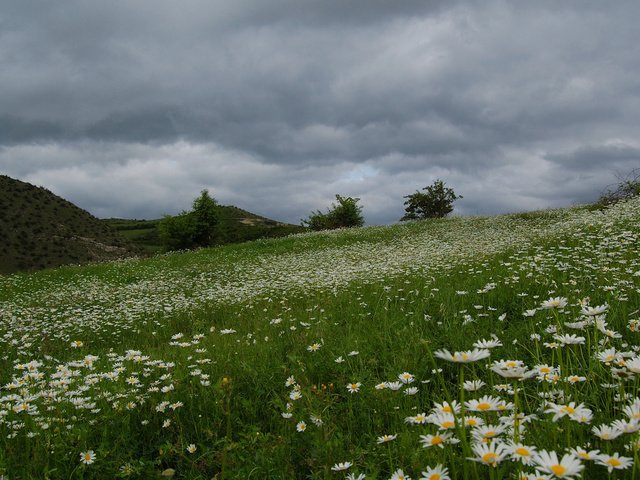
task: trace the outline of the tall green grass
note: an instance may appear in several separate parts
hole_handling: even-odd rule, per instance
[[[461,424],[472,413],[464,403],[488,394],[525,416],[509,422],[511,410],[473,412],[485,424],[507,427],[489,446],[519,441],[538,450],[556,451],[561,458],[570,448],[582,447],[637,460],[638,433],[632,431],[607,442],[594,435],[591,428],[625,419],[639,392],[633,361],[638,356],[640,311],[640,203],[628,202],[603,213],[575,209],[486,218],[463,218],[293,237],[140,260],[6,277],[0,282],[0,474],[10,478],[173,478],[352,478],[399,478],[398,468],[413,479],[440,463],[452,478],[521,478],[537,469],[507,457],[490,466],[474,460],[472,429]],[[453,416],[452,438],[459,442],[424,448],[422,436],[443,434],[431,410],[455,401],[464,408]],[[520,360],[530,369],[548,364],[552,374],[521,380],[506,379],[488,368],[498,360]],[[439,358],[439,350],[471,351],[475,342],[495,336],[500,342],[485,360],[456,364]],[[576,478],[636,478],[640,473],[638,465],[609,473],[607,467],[585,459]],[[593,416],[583,423],[545,411],[570,405],[587,407]],[[584,320],[583,308],[608,305],[600,325],[568,326]],[[555,336],[574,333],[585,341],[561,346]],[[469,380],[482,380],[486,385],[476,392],[460,388]],[[542,308],[552,298],[567,299],[565,308]],[[91,464],[81,463],[81,454],[91,450],[96,455]],[[424,424],[408,421],[423,412],[428,419]],[[616,349],[608,363],[596,356]],[[342,461],[352,464],[344,471],[334,471]],[[572,374],[585,380],[566,381]]]

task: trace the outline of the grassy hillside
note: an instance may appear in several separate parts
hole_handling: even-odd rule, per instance
[[[35,270],[67,264],[75,264],[115,259],[133,255],[136,251],[132,245],[106,225],[85,211],[45,189],[5,176],[0,176],[0,273],[9,273],[22,270]]]
[[[640,400],[636,373],[640,372],[640,201],[635,200],[600,211],[578,208],[491,217],[469,217],[301,235],[144,259],[0,277],[0,474],[15,478],[137,478],[240,479],[431,478],[638,478]]]
[[[217,240],[219,244],[239,243],[264,238],[276,238],[305,231],[304,227],[278,222],[249,212],[233,206],[219,206],[218,211],[220,223],[219,228],[219,234]],[[102,220],[108,225],[146,252],[152,254],[162,251],[162,244],[159,238],[157,227],[160,220],[134,220],[113,218]]]

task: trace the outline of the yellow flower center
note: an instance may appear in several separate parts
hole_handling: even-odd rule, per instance
[[[469,355],[465,353],[462,354],[462,358],[463,360],[467,360],[469,359]]]
[[[488,431],[483,435],[487,438],[495,437],[496,433],[495,431]]]
[[[607,463],[613,467],[618,467],[621,465],[621,461],[619,459],[615,458],[611,458],[607,460]]]
[[[435,474],[431,474],[428,478],[428,480],[441,480],[441,475],[437,473],[433,473]]]
[[[445,406],[443,406],[442,411],[447,413],[451,413],[452,411],[451,407],[447,405]]]
[[[442,428],[447,429],[455,427],[455,423],[450,421],[443,421],[441,425]]]
[[[480,410],[490,410],[491,406],[489,403],[484,402],[477,404],[477,409]]]
[[[558,464],[556,464],[550,467],[550,468],[553,473],[558,476],[563,475],[567,470],[567,468],[562,465]]]
[[[443,443],[443,438],[439,436],[436,436],[432,438],[431,443],[432,446],[438,445]]]
[[[515,368],[517,365],[517,363],[512,361],[509,362],[507,362],[506,365],[508,368]]]
[[[515,453],[521,456],[527,456],[529,455],[529,451],[526,448],[520,447],[515,450]]]
[[[540,367],[540,372],[543,373],[550,373],[551,369],[548,367],[542,367],[541,369]]]
[[[467,419],[467,425],[472,426],[476,426],[477,424],[477,420],[472,418],[471,419]]]
[[[561,409],[565,412],[569,414],[571,414],[575,413],[575,409],[569,406],[565,406]]]
[[[488,452],[482,456],[482,461],[486,463],[496,463],[496,459],[497,455],[496,454],[492,452]]]

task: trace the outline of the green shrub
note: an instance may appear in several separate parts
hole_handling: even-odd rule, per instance
[[[324,215],[321,211],[312,212],[308,219],[302,220],[302,224],[314,230],[326,230],[342,228],[361,227],[364,223],[364,219],[362,215],[362,207],[356,204],[361,199],[350,197],[343,197],[336,194],[337,205],[334,203],[330,209]]]

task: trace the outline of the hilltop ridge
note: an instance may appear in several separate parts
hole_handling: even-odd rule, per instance
[[[86,211],[46,189],[0,174],[0,273],[10,273],[56,267],[67,264],[76,264],[118,259],[135,256],[140,250],[103,222]]]

